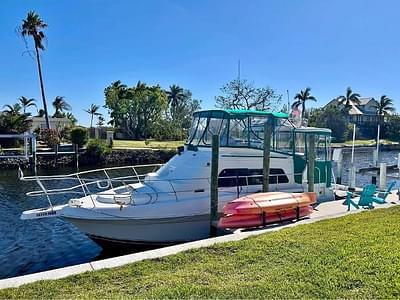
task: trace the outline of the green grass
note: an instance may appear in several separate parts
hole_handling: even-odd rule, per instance
[[[181,146],[186,142],[184,141],[160,141],[148,140],[148,142],[146,145],[145,141],[131,140],[114,140],[113,143],[113,148],[147,148],[168,149],[175,149],[179,146]]]
[[[355,140],[355,145],[360,145],[365,146],[372,145],[376,145],[376,143],[374,139],[370,139],[368,140]],[[339,146],[348,145],[352,145],[352,140],[350,140],[343,143],[332,143],[333,146]],[[389,140],[381,139],[380,142],[380,144],[396,144],[398,143]]]
[[[388,209],[381,209],[281,230],[236,242],[231,242],[197,250],[189,251],[164,258],[144,261],[118,268],[86,273],[54,281],[41,281],[13,289],[0,290],[0,298],[124,298],[128,297],[143,298],[317,298],[400,298],[400,206]]]

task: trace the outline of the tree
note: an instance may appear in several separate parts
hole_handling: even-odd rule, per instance
[[[71,130],[70,135],[71,141],[75,146],[76,144],[78,148],[81,147],[87,143],[88,139],[88,132],[86,128],[80,127],[76,127],[72,129]]]
[[[4,113],[11,115],[20,115],[21,113],[22,106],[18,103],[17,103],[13,105],[4,105],[3,108],[7,108],[4,111]]]
[[[192,93],[188,90],[182,89],[182,94],[179,101],[174,108],[172,106],[172,102],[169,108],[170,114],[168,118],[162,122],[158,123],[159,128],[156,129],[156,134],[158,139],[166,140],[177,139],[182,140],[187,134],[187,132],[191,125],[192,117],[193,113],[201,108],[201,101],[196,99],[192,99]]]
[[[301,112],[302,118],[304,118],[306,111],[306,106],[305,108],[306,101],[312,100],[313,101],[317,101],[317,99],[313,96],[311,94],[311,89],[312,88],[308,87],[304,90],[302,90],[294,96],[295,101],[292,105],[292,108],[299,107],[301,104],[302,110],[302,114]]]
[[[388,97],[389,96],[383,95],[380,98],[379,102],[376,104],[377,114],[380,116],[384,116],[394,112],[395,110],[395,108],[393,106],[393,100]]]
[[[216,97],[216,106],[223,109],[241,109],[252,110],[250,109],[259,110],[276,110],[281,101],[282,95],[278,95],[274,90],[269,87],[257,88],[251,83],[246,80],[235,79],[223,86],[220,90],[222,95]]]
[[[43,109],[39,109],[38,112],[37,117],[43,118],[45,115],[45,111]]]
[[[102,114],[98,112],[98,111],[100,107],[100,106],[93,104],[91,104],[90,108],[86,110],[83,110],[86,112],[90,114],[91,116],[90,128],[94,127],[92,126],[93,122],[93,118],[94,116],[98,116],[102,115]]]
[[[60,96],[56,96],[52,104],[55,110],[55,112],[53,116],[55,118],[60,118],[64,117],[64,116],[63,112],[71,110],[71,106],[66,102],[65,97]]]
[[[32,106],[36,107],[36,103],[35,105],[36,100],[32,98],[29,98],[22,96],[18,99],[23,110],[24,115],[26,112],[26,108]]]
[[[360,94],[356,93],[353,93],[351,87],[348,87],[346,91],[346,95],[344,95],[337,97],[338,103],[344,105],[344,107],[347,111],[348,110],[354,105],[359,105],[360,103]]]
[[[41,91],[42,98],[43,102],[43,108],[45,113],[46,125],[48,129],[50,129],[50,125],[47,107],[45,95],[43,79],[40,59],[39,50],[44,51],[45,49],[43,42],[44,38],[45,40],[45,35],[42,29],[46,29],[47,25],[40,17],[40,16],[33,11],[29,11],[27,17],[23,22],[22,26],[20,28],[20,33],[24,40],[27,36],[31,36],[33,38],[36,55],[36,58],[39,76]]]
[[[32,121],[27,118],[29,117],[25,114],[21,114],[21,107],[18,103],[13,105],[5,105],[8,109],[0,113],[0,133],[22,133],[28,131],[30,128]]]
[[[168,105],[170,105],[172,115],[176,114],[178,106],[185,100],[185,96],[183,88],[179,87],[179,86],[174,84],[170,86],[170,90],[166,92],[168,100]]]
[[[69,112],[65,114],[65,117],[70,121],[72,126],[76,126],[75,125],[77,121],[77,120],[74,115],[70,112]]]
[[[309,120],[309,126],[314,127],[324,128],[328,128],[332,130],[332,136],[336,142],[343,142],[346,138],[345,134],[347,129],[348,122],[337,106],[331,105],[325,108],[321,108],[313,109],[310,112],[308,122]]]
[[[105,120],[103,116],[101,115],[97,117],[99,118],[98,119],[97,126],[101,127],[104,126]]]
[[[109,109],[110,119],[109,124],[114,125],[112,126],[122,128],[126,125],[118,123],[124,119],[124,115],[126,111],[125,107],[127,102],[125,98],[127,94],[127,86],[123,84],[120,80],[113,82],[110,86],[106,88],[104,92],[106,97],[106,103],[105,107]]]
[[[159,85],[153,86],[148,86],[140,81],[134,86],[129,88],[118,81],[113,83],[105,89],[105,107],[109,109],[113,125],[130,138],[139,139],[146,138],[153,135],[155,128],[162,117],[162,113],[165,112],[168,106],[168,100],[166,94]]]
[[[399,136],[400,128],[400,115],[395,114],[393,115],[388,116],[386,121],[384,124],[384,130],[383,130],[386,136],[386,138],[392,141],[396,142],[400,142],[400,134]]]

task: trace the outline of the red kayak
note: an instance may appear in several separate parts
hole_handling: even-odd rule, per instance
[[[267,224],[302,218],[308,216],[312,213],[313,209],[311,205],[315,203],[317,196],[315,192],[299,193],[269,192],[271,193],[258,193],[239,198],[229,202],[224,206],[223,211],[224,215],[219,221],[218,226],[221,228],[247,228],[263,226]]]

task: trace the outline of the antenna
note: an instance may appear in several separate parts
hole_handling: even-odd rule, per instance
[[[240,64],[240,58],[238,61],[238,79],[240,82],[240,70],[241,72],[240,67],[241,67]]]

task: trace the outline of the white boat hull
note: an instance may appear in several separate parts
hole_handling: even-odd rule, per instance
[[[75,225],[81,231],[90,237],[107,240],[114,242],[137,244],[167,244],[184,242],[202,239],[209,237],[209,215],[200,215],[196,216],[178,217],[173,218],[153,219],[137,219],[115,220],[90,220],[62,217],[67,221]]]

